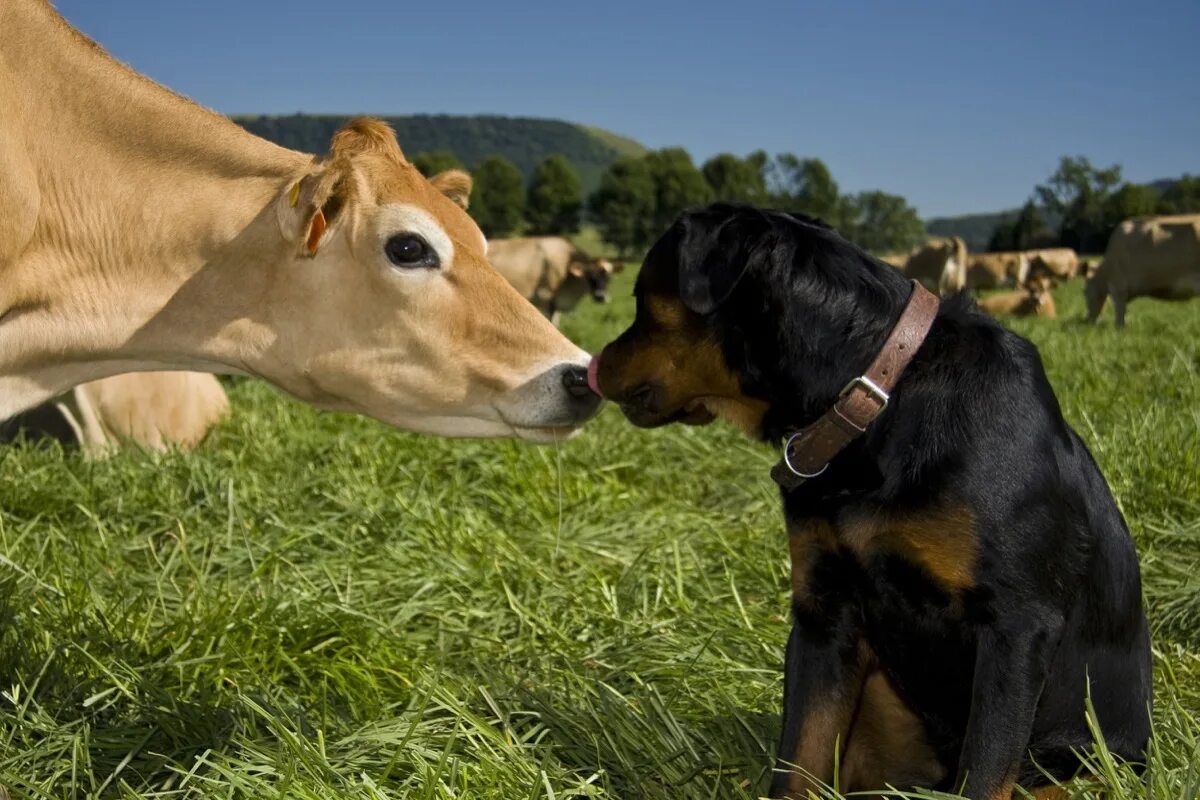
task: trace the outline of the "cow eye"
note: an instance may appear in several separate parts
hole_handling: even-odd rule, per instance
[[[438,266],[438,258],[437,254],[422,237],[412,234],[404,233],[395,235],[388,240],[385,246],[385,251],[391,263],[398,267],[405,268],[434,268]]]

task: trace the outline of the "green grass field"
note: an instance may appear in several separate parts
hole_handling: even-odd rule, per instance
[[[156,457],[131,451],[97,464],[46,446],[0,450],[0,781],[14,798],[152,797],[157,798],[751,798],[766,789],[781,707],[783,649],[787,633],[787,548],[769,469],[772,453],[725,427],[638,432],[610,407],[582,435],[558,447],[419,438],[361,419],[314,412],[253,381],[232,384],[233,416],[194,454]],[[1067,416],[1094,451],[1137,538],[1153,627],[1157,670],[1156,731],[1149,782],[1156,798],[1196,797],[1200,781],[1200,304],[1133,303],[1128,330],[1082,326],[1082,287],[1074,282],[1056,293],[1062,319],[1013,323],[1039,345]],[[610,306],[583,305],[564,328],[587,348],[599,346],[630,319],[632,270],[622,275]],[[1079,796],[1143,797],[1148,786],[1102,752],[1088,756],[1102,778]]]

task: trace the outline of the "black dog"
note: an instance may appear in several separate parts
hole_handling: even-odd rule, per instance
[[[772,796],[803,796],[814,780],[831,783],[839,763],[841,791],[921,787],[961,791],[971,798],[1010,798],[1015,785],[1032,788],[1074,775],[1080,764],[1072,749],[1091,746],[1084,705],[1089,690],[1109,749],[1128,760],[1140,759],[1148,742],[1152,668],[1135,549],[1108,487],[1083,442],[1063,419],[1035,347],[978,312],[965,295],[943,301],[929,330],[889,396],[860,382],[915,294],[910,281],[810,218],[748,207],[717,205],[684,214],[652,248],[637,280],[637,319],[594,363],[594,382],[637,425],[649,427],[677,421],[700,425],[722,416],[767,441],[778,442],[827,414],[846,388],[876,404],[877,418],[822,469],[803,469],[809,480],[781,480],[792,560],[794,624],[787,649],[783,730]]]

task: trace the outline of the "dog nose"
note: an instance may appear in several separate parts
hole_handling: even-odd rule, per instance
[[[584,399],[597,396],[589,386],[588,369],[584,367],[571,365],[562,372],[562,383],[568,394],[577,399]]]

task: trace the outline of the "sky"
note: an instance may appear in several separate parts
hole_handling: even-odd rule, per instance
[[[1128,180],[1143,181],[1200,172],[1200,2],[1193,0],[1117,4],[1098,0],[911,0],[791,2],[550,1],[512,2],[366,0],[205,0],[55,0],[70,21],[132,67],[207,106],[225,113],[491,113],[564,119],[610,129],[652,147],[683,145],[699,163],[717,152],[785,151],[824,159],[844,192],[879,189],[903,195],[926,217],[998,210],[1017,206],[1054,170],[1061,155],[1085,155],[1098,165],[1122,164]]]

